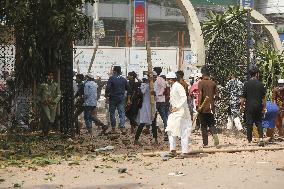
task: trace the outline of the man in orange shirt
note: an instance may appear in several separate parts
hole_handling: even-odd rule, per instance
[[[278,86],[274,88],[272,97],[272,101],[276,104],[278,105],[279,109],[279,114],[276,120],[276,128],[277,126],[279,136],[283,136],[284,134],[283,123],[284,125],[284,79],[279,79],[278,82]]]

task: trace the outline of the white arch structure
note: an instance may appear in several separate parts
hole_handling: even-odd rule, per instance
[[[278,52],[282,52],[283,50],[283,49],[280,38],[276,29],[274,25],[264,25],[264,27],[273,43],[274,49],[280,51]],[[254,19],[260,23],[269,23],[269,22],[262,14],[255,10],[251,10],[251,15]]]
[[[197,62],[196,66],[200,66],[205,65],[205,47],[204,40],[202,32],[201,26],[196,13],[193,6],[189,0],[176,0],[185,18],[186,22],[187,23],[190,36],[190,40],[191,48],[193,52],[196,56]]]
[[[205,45],[203,36],[201,26],[194,8],[190,1],[191,0],[176,0],[176,1],[180,8],[184,16],[189,29],[190,39],[191,48],[194,54],[196,55],[197,63],[195,66],[200,66],[205,65]],[[280,52],[284,50],[282,46],[281,41],[277,32],[276,28],[272,25],[264,25],[264,27],[273,43],[274,48]],[[251,16],[257,21],[261,23],[269,23],[269,22],[262,14],[255,10],[251,10]]]

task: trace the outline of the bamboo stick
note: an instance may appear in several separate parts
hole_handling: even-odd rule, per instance
[[[91,60],[88,70],[88,73],[90,73],[95,59],[97,50],[98,50],[99,45],[100,44],[96,43],[96,46],[95,46],[93,54]]]
[[[149,83],[150,93],[150,97],[151,113],[152,119],[153,121],[156,111],[155,112],[155,107],[154,90],[154,84],[153,77],[153,73],[152,69],[153,71],[151,56],[151,50],[150,43],[148,40],[146,48],[147,52],[147,59],[148,67]]]
[[[203,108],[209,99],[209,98],[207,95],[205,99],[201,105],[201,110]],[[195,123],[199,114],[199,112],[194,116],[193,120],[192,125]]]
[[[193,150],[187,154],[192,155],[194,155],[202,153],[214,154],[215,153],[232,153],[248,151],[248,152],[261,151],[273,151],[284,150],[284,146],[279,146],[281,147],[264,147],[246,148],[228,149],[207,149]],[[151,157],[160,156],[160,154],[164,153],[168,153],[166,152],[162,152],[162,151],[160,152],[154,152],[146,153],[142,153],[143,156],[147,157]],[[177,154],[181,154],[181,151],[177,151]]]

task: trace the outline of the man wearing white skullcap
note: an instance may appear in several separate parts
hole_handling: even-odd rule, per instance
[[[191,118],[190,113],[188,108],[187,99],[186,93],[184,87],[178,82],[177,81],[176,74],[173,72],[169,72],[166,76],[168,82],[171,86],[170,96],[171,112],[168,118],[167,124],[166,131],[167,132],[169,137],[170,151],[173,156],[177,155],[176,154],[176,141],[177,137],[181,137],[181,143],[182,153],[181,158],[186,157],[188,153],[188,145],[189,135],[191,128]]]

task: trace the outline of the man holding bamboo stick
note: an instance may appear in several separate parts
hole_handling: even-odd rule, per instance
[[[215,120],[214,116],[215,110],[215,99],[216,101],[218,95],[217,92],[217,86],[215,82],[211,80],[210,79],[210,75],[209,71],[206,66],[201,69],[202,76],[203,78],[198,84],[199,95],[198,102],[198,110],[200,118],[203,143],[203,147],[208,147],[208,126],[210,131],[213,134],[214,144],[216,147],[219,146],[219,141],[215,125]]]

